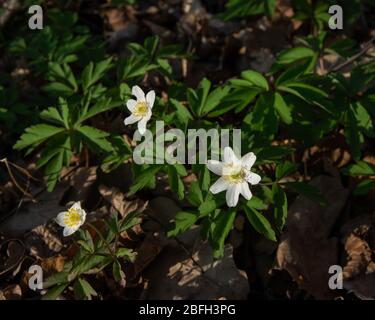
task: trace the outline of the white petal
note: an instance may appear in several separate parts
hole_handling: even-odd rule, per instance
[[[240,162],[234,153],[231,147],[225,147],[224,150],[224,161],[226,164],[230,164],[234,163],[235,164]]]
[[[79,226],[75,227],[71,227],[73,228],[65,227],[63,231],[63,236],[65,237],[69,236],[75,232],[79,229]]]
[[[141,118],[142,117],[131,115],[129,117],[125,118],[124,122],[125,126],[131,124],[132,124],[140,120]]]
[[[250,200],[252,198],[252,194],[250,190],[249,186],[247,182],[243,182],[242,184],[241,182],[241,191],[240,191],[242,195],[243,195],[246,200]]]
[[[134,112],[133,111],[137,103],[137,101],[133,99],[129,99],[126,104],[127,107],[130,112]]]
[[[216,174],[217,175],[222,175],[223,173],[223,164],[220,162],[216,160],[208,160],[207,166],[209,170]]]
[[[221,192],[225,190],[229,187],[229,185],[226,180],[222,177],[220,177],[209,189],[211,193],[216,194]]]
[[[141,119],[138,123],[138,130],[141,135],[144,135],[145,131],[146,133],[146,129],[147,121],[150,120],[145,117]]]
[[[254,164],[256,160],[256,157],[254,153],[253,152],[249,152],[241,158],[242,166],[249,170],[251,169],[251,168]]]
[[[146,101],[144,92],[143,91],[139,86],[133,86],[132,89],[132,93],[137,99],[137,101]]]
[[[250,184],[254,185],[258,184],[261,180],[261,177],[257,174],[252,172],[248,172],[246,175],[246,182],[247,180]]]
[[[81,210],[81,205],[80,201],[76,202],[72,205],[71,209],[72,208],[78,211]]]
[[[79,212],[81,219],[81,225],[84,224],[84,223],[86,219],[86,213],[84,209],[80,209],[82,210],[79,210]]]
[[[239,184],[232,184],[234,185],[230,185],[226,192],[226,201],[228,206],[230,207],[234,207],[237,205],[241,188],[241,185]]]
[[[57,224],[58,224],[63,227],[65,226],[64,219],[66,213],[67,213],[65,210],[64,212],[60,212],[57,216],[55,220]]]
[[[150,109],[151,107],[151,110],[155,101],[155,92],[156,91],[152,90],[148,92],[146,96],[146,101]]]
[[[150,120],[150,119],[152,115],[152,110],[149,108],[147,112],[146,116],[143,117],[147,119],[146,121]]]

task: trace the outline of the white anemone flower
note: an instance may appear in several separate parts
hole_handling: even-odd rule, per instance
[[[81,206],[80,202],[75,202],[68,210],[63,212],[59,213],[56,219],[56,221],[60,226],[64,227],[63,234],[65,237],[70,235],[77,231],[83,224],[84,223],[86,218],[86,214],[85,210],[81,208]]]
[[[155,91],[153,90],[149,91],[146,96],[143,90],[138,86],[132,86],[132,93],[136,98],[138,100],[130,99],[127,102],[127,107],[132,114],[124,120],[124,125],[134,124],[132,123],[138,122],[138,131],[142,136],[145,132],[147,123],[151,117],[152,113],[152,108],[155,101]]]
[[[250,200],[252,196],[249,186],[249,184],[254,185],[258,184],[262,178],[257,174],[250,171],[256,160],[256,156],[251,152],[246,154],[240,159],[238,159],[230,147],[224,147],[224,161],[220,162],[216,160],[209,160],[207,166],[209,170],[216,174],[221,176],[210,188],[211,193],[216,194],[226,190],[226,202],[229,207],[234,207],[238,204],[239,196],[241,193],[245,199]]]

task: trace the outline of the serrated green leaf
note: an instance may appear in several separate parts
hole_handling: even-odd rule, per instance
[[[251,70],[246,70],[241,73],[241,77],[252,84],[266,91],[270,90],[269,89],[268,83],[266,79],[261,73]]]
[[[86,143],[89,147],[91,149],[94,151],[111,151],[112,147],[109,141],[106,139],[109,135],[109,134],[93,127],[87,126],[82,126],[78,128],[78,132],[80,133],[82,138]]]
[[[216,209],[216,202],[213,200],[207,200],[209,201],[204,201],[199,207],[198,209],[200,213],[200,216],[204,216],[212,212]]]
[[[289,161],[285,161],[277,166],[275,172],[276,180],[279,180],[284,177],[296,171],[297,169],[297,165]]]
[[[82,278],[78,278],[75,282],[74,285],[74,289],[75,297],[78,299],[84,299],[91,300],[92,298],[92,296],[97,296],[97,294],[96,292],[88,282]]]
[[[343,169],[343,173],[347,175],[356,176],[366,176],[375,175],[375,165],[372,164],[364,161],[359,161],[355,164],[352,164]]]
[[[286,124],[291,124],[292,122],[291,110],[290,109],[283,98],[279,93],[275,92],[274,102],[274,106],[282,121]]]
[[[219,258],[223,256],[225,240],[233,226],[234,221],[236,214],[236,212],[234,208],[224,212],[220,212],[214,222],[212,233],[210,241],[214,251],[213,254],[215,258]]]
[[[269,239],[273,241],[276,241],[276,235],[269,222],[264,216],[255,209],[254,208],[245,206],[244,208],[246,216],[251,224],[254,228],[255,230]]]
[[[188,230],[197,220],[198,218],[196,214],[194,213],[187,212],[183,211],[181,211],[176,214],[175,221],[173,228],[168,231],[167,234],[168,237],[172,237],[177,236]]]
[[[22,134],[20,138],[14,146],[15,149],[23,149],[27,147],[32,147],[33,149],[45,141],[49,138],[55,135],[64,131],[65,129],[61,127],[56,127],[51,125],[43,124],[39,124],[30,127],[26,129],[24,134]]]
[[[163,167],[160,165],[153,165],[148,168],[142,171],[141,175],[136,176],[134,182],[130,188],[128,195],[130,196],[134,194],[138,191],[145,187],[150,181],[152,179],[154,179],[156,174]]]
[[[294,47],[296,48],[287,49],[281,52],[277,57],[277,63],[282,64],[289,64],[298,60],[309,58],[313,57],[314,53],[315,52],[311,49],[306,47]]]
[[[113,264],[112,271],[114,279],[118,282],[125,278],[125,273],[122,271],[120,263],[117,260],[113,262]]]
[[[193,205],[197,207],[201,206],[200,205],[203,201],[203,195],[198,182],[197,181],[193,181],[190,186],[189,193],[187,197],[187,200]]]

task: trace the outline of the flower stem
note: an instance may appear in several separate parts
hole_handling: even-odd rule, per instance
[[[117,261],[117,258],[112,249],[110,245],[99,230],[92,224],[88,222],[86,224],[96,232],[101,239],[105,244],[109,251],[109,252],[113,259]]]

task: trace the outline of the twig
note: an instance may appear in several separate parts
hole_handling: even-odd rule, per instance
[[[30,197],[33,202],[36,202],[32,194],[30,193],[26,190],[20,185],[18,183],[13,174],[8,162],[7,158],[4,158],[0,160],[0,162],[1,162],[5,164],[6,168],[11,179],[14,184],[23,194],[24,195],[28,195],[26,196]],[[28,175],[30,175],[29,173]]]
[[[348,65],[352,63],[359,58],[365,54],[372,46],[375,39],[375,36],[374,36],[366,43],[365,44],[363,49],[359,52],[341,64],[337,66],[332,67],[327,73],[336,72],[340,70]]]

